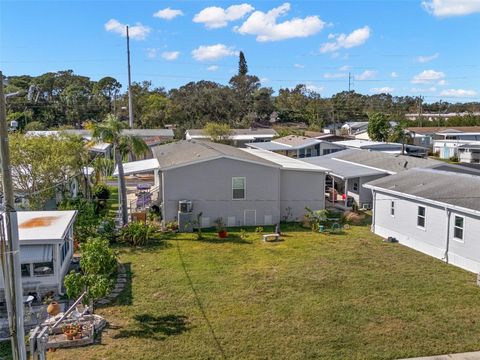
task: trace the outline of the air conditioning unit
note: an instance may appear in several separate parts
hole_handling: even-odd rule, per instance
[[[193,206],[192,201],[184,200],[180,200],[178,205],[178,209],[179,213],[188,213],[192,212],[193,208]]]
[[[364,210],[370,210],[371,208],[371,204],[369,203],[362,203],[361,209]]]

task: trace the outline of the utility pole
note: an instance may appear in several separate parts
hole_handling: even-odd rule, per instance
[[[133,110],[133,101],[131,85],[131,76],[130,55],[130,49],[129,32],[129,28],[127,25],[126,28],[127,50],[128,75],[128,97],[129,119],[129,128],[133,128],[134,121]]]
[[[12,347],[12,356],[14,360],[26,360],[26,355],[24,326],[23,295],[23,289],[21,279],[21,274],[17,214],[14,207],[14,197],[10,166],[9,146],[6,113],[6,102],[3,87],[3,75],[0,70],[0,156],[5,210],[3,215],[5,223],[5,232],[6,236],[5,243],[1,243],[2,269],[4,280],[5,294]]]
[[[348,91],[351,92],[349,91],[353,90],[354,86],[354,75],[349,72],[348,79]]]

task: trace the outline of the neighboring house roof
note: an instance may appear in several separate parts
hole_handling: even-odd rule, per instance
[[[268,128],[250,128],[248,129],[232,129],[229,139],[234,140],[254,140],[257,138],[272,138],[279,135],[274,129]],[[207,139],[211,137],[204,133],[204,129],[190,129],[186,131],[186,136],[192,139]]]
[[[402,144],[398,143],[382,142],[367,140],[357,139],[352,140],[340,141],[335,142],[335,144],[350,148],[367,149],[373,150],[384,151],[395,153],[402,150]],[[412,149],[416,149],[426,151],[426,148],[419,146],[412,145],[408,144],[405,144],[405,148]]]
[[[123,164],[124,174],[125,175],[137,174],[142,173],[153,171],[160,168],[159,161],[155,158],[150,159],[135,161]],[[113,176],[118,176],[118,167],[116,167],[112,175]]]
[[[472,143],[470,144],[466,144],[458,146],[459,149],[480,149],[480,144],[476,143]]]
[[[458,127],[410,127],[406,128],[407,131],[417,133],[415,134],[431,135],[437,133],[449,133],[458,132],[469,133],[474,132],[472,133],[480,132],[480,126],[460,126]]]
[[[208,141],[194,140],[182,140],[180,141],[156,146],[152,148],[153,154],[157,159],[159,164],[160,169],[166,169],[188,165],[205,161],[221,158],[229,158],[258,164],[268,166],[279,167],[276,164],[232,146]]]
[[[445,171],[449,171],[451,172],[468,174],[473,175],[480,176],[480,164],[473,164],[467,163],[453,164],[445,163],[441,162],[441,163],[432,167],[434,169]]]
[[[243,151],[247,152],[251,154],[280,165],[282,169],[289,170],[313,171],[320,172],[324,172],[328,170],[323,167],[289,157],[269,151],[265,150],[257,149],[240,149]]]
[[[480,214],[480,200],[478,197],[478,190],[480,187],[480,177],[478,176],[437,170],[438,169],[413,169],[398,174],[377,179],[364,185],[367,188],[381,190],[387,193],[398,194],[414,199],[421,200],[439,205],[448,205],[455,208],[474,213]]]
[[[336,143],[333,143],[323,140],[301,136],[294,135],[290,135],[282,138],[275,139],[269,142],[257,143],[248,143],[246,144],[248,147],[267,150],[271,151],[292,150],[296,150],[305,148],[310,147],[317,144],[324,143],[328,143],[332,145],[337,145],[338,148],[344,148]]]
[[[304,158],[303,157],[301,161],[319,166],[328,169],[327,172],[332,175],[340,178],[345,179],[377,175],[388,174],[386,171],[378,170],[356,164],[338,160],[329,156],[315,156],[317,157]]]
[[[420,167],[429,167],[443,163],[437,160],[420,158],[397,154],[390,154],[378,151],[373,151],[357,149],[348,149],[340,151],[326,156],[355,164],[356,164],[391,173],[395,173],[402,172],[409,169]]]
[[[63,240],[68,230],[75,218],[77,211],[73,210],[67,211],[18,211],[17,216],[19,236],[19,241],[28,241],[55,240],[59,241]]]

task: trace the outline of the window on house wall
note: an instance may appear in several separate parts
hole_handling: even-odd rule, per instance
[[[393,201],[391,201],[391,205],[390,210],[391,216],[394,217],[395,215],[395,202]]]
[[[455,216],[454,219],[454,238],[463,241],[464,223],[464,218],[460,216]]]
[[[246,179],[243,177],[236,177],[232,178],[232,197],[234,200],[236,199],[240,200],[245,199],[246,191]]]
[[[426,215],[426,211],[425,207],[422,206],[418,206],[417,219],[417,226],[423,228],[425,228]]]
[[[353,184],[353,191],[358,191],[358,184],[359,183],[355,182]]]
[[[24,277],[30,277],[31,275],[31,273],[30,264],[21,264],[21,276]]]
[[[40,276],[38,277],[44,276],[48,276],[53,275],[53,262],[43,262],[41,263],[35,263],[33,264],[34,272],[34,276]]]

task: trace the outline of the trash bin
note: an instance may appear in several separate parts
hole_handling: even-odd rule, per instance
[[[324,225],[319,225],[319,232],[324,232]]]

